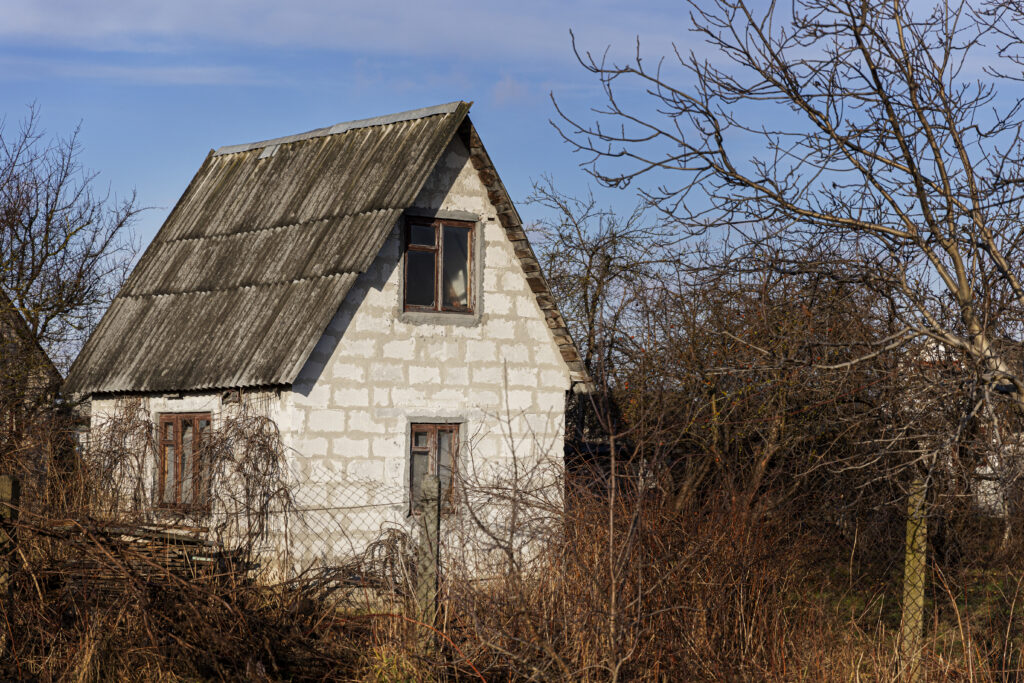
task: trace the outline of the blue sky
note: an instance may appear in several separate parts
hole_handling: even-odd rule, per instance
[[[550,173],[566,191],[583,192],[590,181],[548,120],[554,117],[549,92],[573,112],[584,113],[602,98],[596,81],[576,63],[568,36],[571,28],[583,49],[629,57],[640,35],[645,54],[664,54],[674,40],[686,47],[688,18],[683,3],[658,0],[647,2],[395,2],[334,2],[327,0],[178,0],[156,4],[123,0],[4,0],[0,32],[0,111],[10,127],[33,101],[40,106],[44,127],[51,133],[65,133],[81,120],[84,164],[101,173],[98,181],[120,195],[136,188],[141,205],[156,207],[141,218],[135,229],[144,244],[149,242],[210,148],[290,134],[340,122],[461,99],[474,101],[471,116],[525,220],[535,219],[537,210],[522,204],[533,180]],[[602,191],[601,201],[625,210],[634,203],[630,194]]]

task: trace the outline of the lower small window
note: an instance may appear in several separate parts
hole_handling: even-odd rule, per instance
[[[201,444],[211,425],[211,415],[207,413],[161,415],[159,425],[159,445],[156,499],[158,506],[186,510],[204,507],[206,503],[204,469],[201,454]]]
[[[422,483],[425,475],[430,474],[439,477],[442,512],[451,512],[454,507],[454,477],[456,470],[459,426],[455,424],[421,424],[411,424],[410,473],[410,490],[411,512],[418,512],[422,510]]]

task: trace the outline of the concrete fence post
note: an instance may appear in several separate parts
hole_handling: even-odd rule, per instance
[[[918,683],[922,678],[921,664],[924,630],[927,542],[926,478],[919,475],[912,482],[907,501],[907,514],[900,642],[900,667],[903,681],[907,683]]]
[[[437,476],[427,475],[423,477],[421,492],[420,535],[416,556],[416,599],[420,621],[433,627],[436,620],[439,572],[440,498],[440,481]],[[424,634],[429,638],[431,634]]]

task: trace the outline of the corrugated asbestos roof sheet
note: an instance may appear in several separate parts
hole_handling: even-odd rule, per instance
[[[399,216],[409,207],[468,112],[468,103],[456,103],[340,125],[274,140],[222,148],[209,155],[73,365],[64,389],[70,393],[190,390],[208,388],[288,384],[293,381],[356,278],[372,262]]]

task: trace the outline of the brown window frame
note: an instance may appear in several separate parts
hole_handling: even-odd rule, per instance
[[[455,483],[458,471],[458,459],[460,448],[459,433],[460,435],[459,423],[411,423],[409,435],[409,512],[413,515],[421,514],[421,510],[419,498],[420,492],[415,491],[415,483],[413,475],[414,460],[416,455],[426,455],[428,459],[427,473],[439,477],[438,447],[438,432],[448,432],[452,434],[451,474],[447,489],[443,495],[441,513],[448,514],[455,511]],[[429,433],[428,443],[427,447],[416,447],[416,433]]]
[[[404,232],[403,271],[403,307],[405,311],[416,312],[474,314],[474,299],[475,260],[474,255],[475,222],[467,221],[410,217],[406,221]],[[468,233],[467,248],[467,307],[444,306],[442,291],[444,254],[443,243],[443,231],[446,226],[466,229]],[[409,261],[407,254],[411,251],[434,253],[434,303],[430,306],[408,304],[409,279],[408,266]],[[411,239],[412,227],[431,227],[434,231],[434,246],[413,244]]]
[[[164,413],[159,416],[158,427],[157,487],[154,497],[156,507],[166,510],[172,510],[185,512],[206,510],[208,506],[208,499],[202,459],[202,437],[204,430],[200,429],[200,422],[206,420],[208,431],[212,426],[212,414],[208,412],[193,412],[191,413]],[[193,490],[191,503],[182,503],[183,472],[181,462],[183,424],[192,421],[192,449],[191,453]],[[169,501],[164,498],[167,470],[166,463],[168,446],[174,447],[175,471],[174,500]],[[167,437],[166,425],[173,425],[173,434],[171,438]]]

